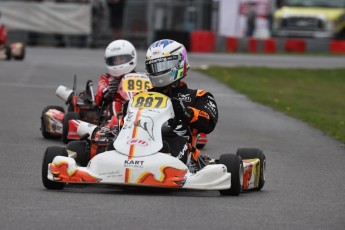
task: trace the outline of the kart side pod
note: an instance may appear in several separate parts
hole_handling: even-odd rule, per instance
[[[69,101],[73,94],[73,90],[70,89],[62,85],[61,85],[57,88],[56,93],[57,97],[59,97],[61,99],[66,103]]]

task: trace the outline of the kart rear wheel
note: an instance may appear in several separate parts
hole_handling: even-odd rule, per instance
[[[266,169],[266,159],[264,154],[260,149],[252,148],[241,148],[237,150],[237,155],[241,156],[242,159],[251,159],[258,158],[260,161],[260,172],[259,183],[258,187],[253,190],[259,191],[262,189],[265,183]]]
[[[224,164],[227,168],[227,172],[231,173],[231,185],[230,189],[222,190],[219,191],[221,195],[230,196],[237,196],[241,193],[243,184],[243,164],[242,160],[240,156],[235,154],[222,154],[219,159],[218,164]]]
[[[65,184],[65,183],[60,182],[56,182],[52,181],[47,178],[48,168],[48,164],[51,163],[56,156],[68,156],[68,154],[65,148],[57,146],[53,146],[47,148],[44,154],[42,165],[42,181],[45,188],[50,189],[59,190],[64,188]]]
[[[70,150],[77,153],[76,161],[79,165],[83,167],[87,166],[88,163],[90,159],[90,152],[88,148],[87,147],[87,142],[85,141],[71,141],[67,144],[66,149],[69,150]]]
[[[74,112],[67,112],[64,116],[63,126],[62,137],[63,143],[67,144],[67,143],[72,140],[68,139],[69,124],[68,121],[71,120],[75,119],[79,119],[79,114],[78,114]]]
[[[47,127],[46,125],[47,121],[46,120],[45,113],[51,109],[55,109],[64,113],[65,112],[63,107],[59,106],[50,105],[46,107],[42,110],[41,119],[41,127],[40,129],[43,137],[47,139],[57,138],[57,136],[52,135],[47,131]]]

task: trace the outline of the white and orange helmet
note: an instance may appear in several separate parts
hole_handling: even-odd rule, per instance
[[[163,39],[155,42],[148,48],[146,55],[146,69],[149,75],[151,82],[154,87],[164,87],[169,85],[185,77],[190,66],[188,62],[187,53],[185,46],[175,41],[167,39]]]

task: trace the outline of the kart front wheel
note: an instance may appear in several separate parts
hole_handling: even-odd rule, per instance
[[[258,187],[253,190],[259,191],[262,189],[265,183],[266,169],[266,159],[264,154],[260,149],[252,148],[241,148],[237,150],[237,155],[241,156],[242,159],[254,159],[256,158],[260,160],[260,170],[259,183]]]
[[[65,148],[56,146],[52,146],[47,148],[44,154],[42,165],[42,181],[45,188],[50,189],[59,190],[64,188],[65,184],[65,183],[60,182],[56,182],[52,181],[47,178],[48,170],[48,166],[53,160],[56,156],[68,156],[68,154]]]
[[[240,156],[235,154],[222,154],[219,159],[218,164],[224,164],[227,168],[227,172],[231,173],[231,185],[230,189],[222,190],[219,191],[221,195],[230,196],[237,196],[241,193],[243,184],[243,164],[242,160]]]
[[[49,111],[51,109],[55,109],[64,113],[64,108],[60,106],[59,106],[50,105],[46,107],[42,110],[41,119],[41,127],[40,129],[43,137],[46,139],[56,138],[57,136],[52,135],[47,129],[47,122],[48,124],[47,117],[45,115],[47,111]]]
[[[84,167],[87,166],[88,163],[90,159],[90,151],[87,147],[87,142],[85,141],[71,141],[67,144],[66,149],[68,150],[72,150],[70,151],[76,152],[77,156],[76,157],[76,161],[79,165]]]
[[[67,144],[70,140],[67,136],[68,136],[69,126],[69,120],[78,119],[79,119],[79,114],[78,114],[74,112],[68,112],[64,115],[63,128],[62,137],[63,143]]]

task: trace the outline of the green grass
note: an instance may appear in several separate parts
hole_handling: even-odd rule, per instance
[[[219,67],[213,66],[205,70],[198,70],[226,84],[233,89],[248,96],[252,100],[268,106],[304,121],[312,126],[321,130],[344,143],[345,143],[345,69],[312,69],[282,69],[278,68],[250,67]]]

